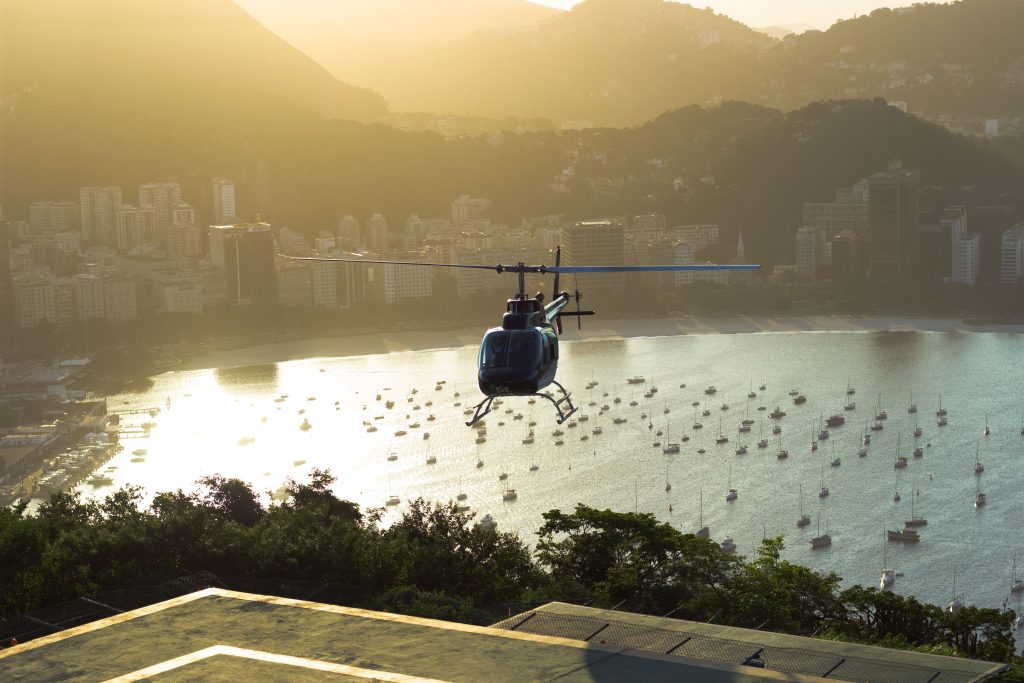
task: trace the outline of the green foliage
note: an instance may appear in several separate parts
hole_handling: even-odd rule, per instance
[[[840,591],[838,575],[821,573],[781,559],[782,538],[765,539],[751,560],[724,554],[715,543],[679,531],[648,514],[620,513],[579,505],[570,513],[554,510],[544,513],[535,554],[516,535],[478,526],[454,505],[414,500],[393,525],[381,528],[382,510],[362,511],[332,494],[333,475],[313,469],[307,482],[287,481],[288,500],[265,507],[250,485],[217,475],[201,478],[198,491],[158,493],[147,509],[141,506],[142,490],[128,486],[98,501],[85,501],[76,493],[56,493],[32,515],[22,505],[0,511],[0,617],[8,617],[46,605],[101,591],[154,583],[206,570],[252,586],[313,582],[335,586],[334,599],[357,606],[486,625],[537,602],[581,599],[633,611],[801,634],[822,633],[834,639],[1007,661],[1013,657],[1012,612],[966,607],[953,614],[912,599],[862,586]]]

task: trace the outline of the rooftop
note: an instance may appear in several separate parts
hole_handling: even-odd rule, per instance
[[[474,626],[211,588],[33,640],[0,652],[0,679],[32,681],[116,680],[288,680],[487,681],[556,680],[572,683],[621,680],[756,683],[767,681],[816,682],[816,677],[752,668],[734,662],[699,660],[680,653],[666,654],[605,638],[588,642],[578,633],[561,637],[515,629]],[[571,608],[596,619],[603,611]],[[546,623],[536,616],[529,622]],[[554,611],[567,606],[548,605]]]

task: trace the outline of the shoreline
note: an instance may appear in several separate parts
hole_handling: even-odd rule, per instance
[[[886,332],[989,333],[1024,334],[1024,322],[971,324],[968,319],[870,315],[866,316],[826,315],[804,315],[800,316],[744,316],[710,317],[678,316],[663,318],[593,320],[580,332],[567,329],[566,341],[720,334],[748,334],[814,332]],[[170,366],[154,367],[150,376],[171,372],[240,367],[323,357],[348,357],[412,351],[425,351],[478,346],[484,328],[481,324],[444,330],[394,331],[351,335],[337,334],[238,343],[198,350]]]

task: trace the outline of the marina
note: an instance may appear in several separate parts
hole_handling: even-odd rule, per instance
[[[143,407],[173,401],[156,419],[144,413],[123,418],[122,450],[111,462],[110,485],[98,481],[82,487],[86,495],[103,495],[126,483],[142,485],[148,495],[180,487],[188,490],[200,476],[216,473],[248,480],[260,492],[319,466],[337,474],[336,493],[367,508],[386,508],[382,524],[394,520],[410,499],[459,500],[473,513],[530,542],[546,510],[585,505],[648,512],[682,530],[694,532],[705,526],[716,543],[730,538],[738,554],[751,555],[763,536],[785,535],[784,558],[841,575],[846,584],[878,585],[877,528],[899,529],[914,516],[908,499],[894,500],[894,491],[920,490],[930,517],[917,542],[888,543],[889,562],[904,575],[893,589],[940,605],[948,601],[949,578],[943,570],[965,554],[977,559],[963,570],[967,603],[998,608],[1006,598],[1010,559],[1021,550],[1014,530],[1024,511],[1024,441],[1020,433],[1022,407],[1012,392],[988,392],[988,385],[1018,383],[1014,361],[1024,349],[1020,336],[992,334],[823,332],[563,341],[561,378],[588,416],[590,439],[581,440],[567,422],[559,427],[548,404],[513,398],[479,430],[467,429],[459,403],[475,398],[474,347],[336,358],[318,358],[247,367],[164,373],[147,392],[110,397],[113,404]],[[687,418],[672,426],[672,452],[650,447],[655,438],[642,414],[662,414],[663,409],[692,410],[712,385],[722,396],[746,396],[720,418],[720,435],[734,434],[746,419],[757,435],[776,427],[800,436],[789,444],[788,458],[776,458],[783,446],[736,455],[736,445],[703,443]],[[925,426],[915,439],[915,414],[895,410],[871,441],[863,440],[864,424],[882,413],[876,405],[847,412],[844,424],[825,424],[849,383],[883,405],[905,405],[911,391],[924,412],[937,409],[940,391],[948,428]],[[409,395],[432,388],[434,422],[430,422],[430,465]],[[512,420],[499,427],[499,413],[510,408],[541,429],[565,431],[562,447],[544,439],[523,443],[526,430]],[[654,366],[663,391],[630,407],[630,378],[649,377]],[[826,526],[830,544],[813,551],[814,525],[793,526],[796,511]],[[975,476],[970,460],[988,415],[990,434],[978,447],[986,472]],[[811,450],[804,435],[830,432],[839,448]],[[867,453],[838,467],[827,467],[833,460],[863,442]],[[894,469],[893,458],[920,446],[925,455]],[[301,431],[293,418],[301,405],[314,429]],[[148,437],[132,436],[131,428],[143,421],[154,422]],[[787,392],[800,386],[807,403],[794,405]],[[129,464],[132,450],[146,448],[144,462]],[[820,495],[800,501],[798,492],[803,484]],[[710,494],[700,511],[700,489]],[[726,502],[730,488],[744,494]],[[766,388],[749,392],[753,380]]]

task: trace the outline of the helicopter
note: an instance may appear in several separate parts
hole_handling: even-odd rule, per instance
[[[500,273],[514,273],[518,275],[518,291],[507,303],[501,326],[488,329],[483,335],[477,360],[477,378],[479,388],[484,397],[474,408],[474,415],[465,424],[472,427],[490,413],[495,399],[509,396],[545,398],[554,405],[559,426],[579,409],[572,401],[570,392],[555,379],[559,356],[558,336],[563,332],[562,317],[575,317],[580,329],[582,317],[596,315],[594,310],[580,310],[581,292],[576,288],[573,294],[559,290],[559,275],[565,274],[694,271],[744,271],[758,269],[759,265],[717,264],[597,266],[587,265],[561,265],[561,245],[555,249],[555,265],[529,265],[522,262],[506,265],[457,264],[383,260],[351,259],[328,257],[287,257],[291,260],[490,270]],[[544,293],[527,296],[525,275],[529,274],[554,274],[552,300],[545,304]],[[544,389],[553,384],[559,392],[555,396]],[[576,305],[576,311],[564,310],[572,300]]]

